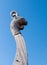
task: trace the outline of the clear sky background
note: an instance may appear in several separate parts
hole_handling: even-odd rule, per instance
[[[16,44],[14,39],[10,31],[10,24],[11,20],[10,11],[15,10],[20,13],[19,14],[19,15],[25,18],[28,22],[28,27],[27,25],[23,31],[21,31],[26,41],[26,43],[28,54],[28,65],[47,65],[47,0],[0,0],[0,65],[12,65],[16,51]]]

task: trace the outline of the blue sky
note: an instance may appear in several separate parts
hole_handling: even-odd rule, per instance
[[[19,15],[25,18],[28,22],[28,27],[27,25],[23,31],[21,31],[26,41],[26,43],[28,54],[28,64],[31,65],[47,65],[47,0],[0,0],[0,65],[12,65],[16,51],[16,46],[15,41],[10,31],[10,24],[11,20],[10,11],[15,10],[20,13],[19,14]]]

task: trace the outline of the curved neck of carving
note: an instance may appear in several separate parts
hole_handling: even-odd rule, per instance
[[[27,65],[27,53],[26,48],[25,41],[22,35],[20,34],[14,36],[16,43],[16,53],[14,61],[14,64],[13,65],[17,64],[16,63],[16,61],[17,59],[20,63],[19,63],[19,65],[20,65],[20,64],[21,63],[23,64],[21,65],[25,64],[23,65]]]

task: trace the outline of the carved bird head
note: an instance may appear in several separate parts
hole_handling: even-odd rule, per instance
[[[17,20],[16,24],[19,29],[19,30],[23,30],[25,28],[23,27],[27,25],[27,21],[23,18],[19,16],[18,17],[18,13],[15,11],[11,11],[10,14],[14,19],[14,17],[18,19]],[[20,19],[18,18],[20,17]]]

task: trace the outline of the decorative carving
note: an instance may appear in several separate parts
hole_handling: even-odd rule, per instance
[[[14,65],[27,65],[28,64],[27,57],[27,53],[26,48],[25,41],[22,35],[21,34],[20,30],[23,30],[25,25],[27,25],[27,21],[23,18],[19,16],[18,17],[18,13],[14,11],[11,12],[12,20],[10,26],[10,27],[12,34],[13,35],[16,42],[16,53],[15,58],[13,64]]]

